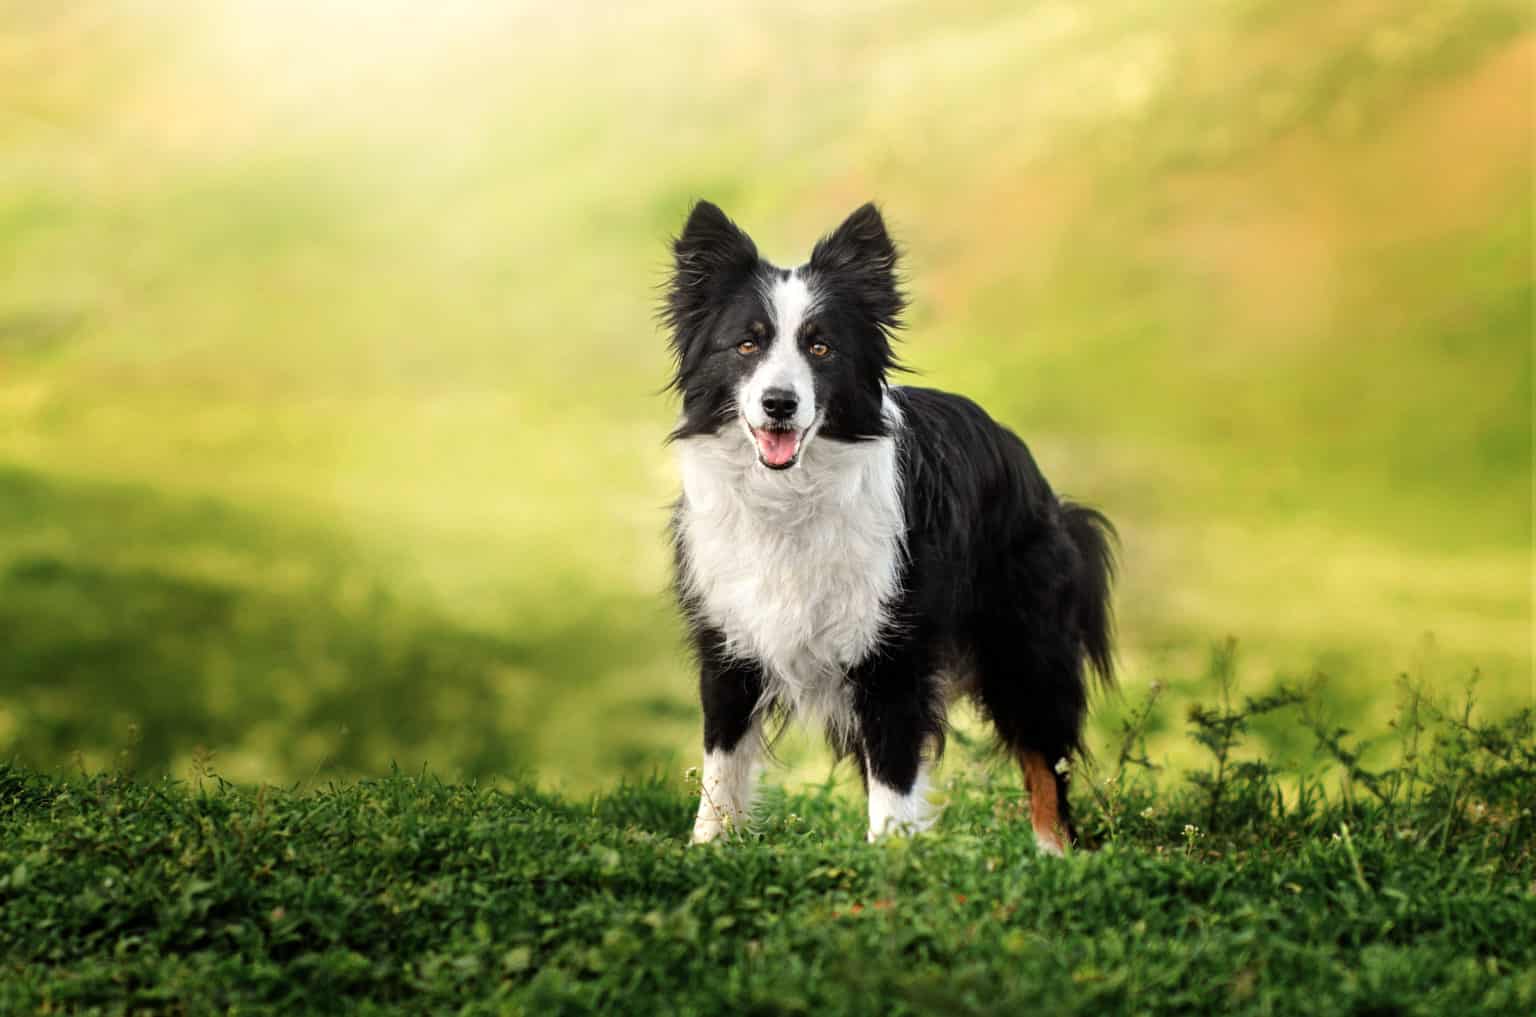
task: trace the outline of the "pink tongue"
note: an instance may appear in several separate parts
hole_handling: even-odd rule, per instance
[[[798,449],[798,434],[793,431],[776,431],[763,429],[754,431],[763,461],[771,466],[783,466],[793,461]]]

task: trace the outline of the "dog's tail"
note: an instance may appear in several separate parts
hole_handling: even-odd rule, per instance
[[[1066,530],[1082,556],[1074,597],[1084,651],[1103,684],[1107,686],[1114,684],[1113,637],[1114,626],[1111,591],[1117,568],[1115,552],[1118,541],[1116,530],[1106,517],[1098,511],[1064,500],[1062,505]]]

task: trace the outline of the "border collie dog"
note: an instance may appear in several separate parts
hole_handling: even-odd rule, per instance
[[[824,727],[835,753],[856,759],[868,795],[869,837],[922,830],[931,822],[927,775],[943,749],[947,707],[958,695],[972,698],[1023,771],[1037,845],[1058,854],[1073,837],[1066,792],[1066,760],[1081,749],[1089,667],[1111,682],[1112,527],[1101,514],[1056,497],[1022,441],[965,397],[891,383],[893,338],[904,304],[896,273],[897,251],[875,206],[867,203],[815,246],[807,263],[787,270],[760,258],[753,241],[714,204],[698,202],[677,239],[663,312],[674,356],[682,416],[673,434],[684,488],[672,519],[677,591],[699,662],[705,753],[694,843],[711,841],[745,820],[768,720],[793,716]]]

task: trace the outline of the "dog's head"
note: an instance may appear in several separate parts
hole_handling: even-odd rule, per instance
[[[815,246],[807,263],[784,270],[759,257],[754,242],[713,203],[698,202],[673,246],[675,262],[663,311],[676,361],[675,388],[682,394],[682,419],[672,438],[683,439],[739,428],[764,467],[778,471],[795,467],[812,440],[858,441],[886,434],[882,403],[887,371],[894,367],[891,340],[904,304],[896,274],[897,252],[873,203],[862,206]]]

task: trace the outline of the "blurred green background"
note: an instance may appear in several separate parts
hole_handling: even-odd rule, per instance
[[[1491,711],[1532,702],[1532,15],[1526,2],[1299,0],[902,3],[655,4],[0,0],[0,756],[47,768],[116,766],[183,775],[196,759],[237,780],[293,781],[415,768],[495,780],[520,771],[574,791],[696,762],[695,688],[666,591],[665,514],[673,489],[664,344],[653,318],[669,235],[698,196],[722,203],[777,261],[792,263],[859,202],[878,199],[906,249],[913,307],[903,355],[928,384],[966,391],[1028,440],[1058,489],[1101,506],[1122,529],[1121,659],[1130,702],[1158,679],[1177,703],[1212,692],[1203,676],[1212,643],[1236,637],[1244,692],[1323,674],[1333,716],[1366,729],[1389,713],[1399,673],[1453,689],[1476,671]],[[787,747],[791,773],[824,774],[811,741]],[[1153,757],[1181,760],[1177,715],[1153,739]],[[1094,721],[1100,746],[1125,706],[1110,699]]]

